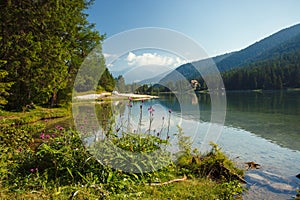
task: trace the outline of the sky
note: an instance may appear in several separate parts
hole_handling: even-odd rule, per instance
[[[86,11],[89,15],[88,20],[92,23],[96,23],[96,29],[102,34],[106,34],[106,39],[115,35],[132,29],[148,27],[153,27],[164,28],[176,31],[185,35],[194,41],[203,48],[209,57],[240,50],[282,29],[300,23],[300,0],[95,0],[95,3]],[[132,59],[141,59],[140,56],[147,52],[138,53],[129,52],[124,58],[128,60],[127,56],[131,53]],[[174,55],[173,59],[178,59]],[[133,62],[139,62],[131,60],[131,64]],[[159,59],[155,57],[155,60]]]

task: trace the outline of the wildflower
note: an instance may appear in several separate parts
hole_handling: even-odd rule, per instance
[[[53,132],[52,137],[53,138],[55,138],[55,134]]]
[[[85,126],[80,126],[80,129],[83,129],[84,127]]]
[[[40,136],[41,139],[44,139],[45,138],[45,134],[43,133],[41,133]]]
[[[36,170],[33,168],[31,168],[30,171],[32,173]]]
[[[46,139],[49,139],[50,137],[50,135],[48,133],[46,136]]]
[[[130,102],[127,106],[131,108],[132,106],[132,104]]]
[[[18,147],[18,151],[21,152],[24,150],[20,147],[19,149]]]
[[[48,119],[43,120],[47,123],[48,121]]]
[[[58,125],[54,127],[57,128],[55,129],[62,131],[63,129],[63,127],[59,125]]]
[[[143,102],[141,103],[144,103],[144,99],[140,100]]]
[[[170,113],[172,113],[172,110],[170,109],[167,111]]]
[[[151,105],[148,109],[149,112],[151,113],[155,111]]]
[[[128,100],[131,101],[132,101],[132,97],[128,97]]]

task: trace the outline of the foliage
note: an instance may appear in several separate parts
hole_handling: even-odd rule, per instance
[[[229,71],[222,74],[223,79],[226,89],[231,90],[238,90],[249,89],[253,90],[258,89],[273,89],[292,88],[296,88],[300,87],[300,67],[299,63],[300,59],[300,53],[295,51],[294,53],[284,54],[284,53],[280,56],[264,61],[256,62],[246,66],[242,68]]]
[[[3,126],[0,138],[0,187],[1,191],[0,198],[11,198],[18,199],[31,198],[64,199],[70,198],[89,199],[123,199],[134,198],[153,199],[152,197],[159,199],[180,198],[231,199],[242,192],[242,188],[239,182],[234,177],[235,171],[224,172],[217,167],[223,165],[235,170],[233,163],[214,145],[212,152],[198,158],[199,152],[191,150],[191,143],[180,128],[177,136],[181,150],[177,156],[178,161],[174,162],[169,159],[170,154],[157,154],[152,160],[147,157],[148,153],[154,153],[160,150],[164,151],[170,137],[163,139],[162,134],[152,135],[152,131],[147,131],[143,134],[123,130],[120,136],[110,130],[106,140],[92,143],[96,149],[86,144],[85,136],[71,129],[66,129],[57,125],[55,129],[43,130],[37,135],[32,133],[36,132],[39,128],[22,125],[18,127]],[[190,179],[185,182],[166,185],[159,187],[148,185],[154,182],[159,183],[181,177],[186,174]],[[141,163],[131,158],[131,153],[138,153],[145,156]],[[143,161],[146,165],[153,165],[152,171],[144,171]],[[114,166],[119,165],[120,169],[115,169],[103,161],[108,159]],[[194,158],[200,159],[203,164],[190,162]],[[148,109],[151,117],[154,111],[152,107]],[[104,146],[104,151],[100,151],[104,144],[108,144],[110,148]],[[98,159],[97,153],[100,153],[104,160]],[[134,171],[121,169],[126,169],[126,164],[128,169],[136,167]],[[119,153],[117,149],[122,149],[124,153]],[[185,157],[186,162],[179,162]],[[171,110],[169,110],[169,120],[171,116]]]
[[[92,1],[79,0],[67,2],[61,1],[35,1],[25,0],[23,1],[3,1],[0,5],[1,30],[0,59],[7,61],[0,68],[8,73],[3,81],[1,78],[1,84],[5,83],[14,82],[9,92],[7,108],[20,110],[22,107],[31,103],[42,104],[46,104],[52,107],[57,105],[61,101],[69,101],[74,80],[78,70],[82,62],[89,52],[105,38],[94,30],[94,25],[87,21],[87,15],[83,12],[91,5]]]
[[[5,70],[1,70],[1,66],[6,63],[6,61],[0,60],[0,81],[1,79],[0,86],[0,106],[3,105],[5,105],[7,102],[8,101],[4,98],[9,95],[8,89],[12,86],[13,82],[2,82],[2,81],[8,74],[9,73]],[[1,41],[1,36],[0,38],[0,43]]]

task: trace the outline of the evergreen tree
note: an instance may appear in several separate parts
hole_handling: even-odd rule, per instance
[[[2,39],[0,49],[0,59],[8,61],[1,68],[9,73],[4,79],[8,82],[16,82],[11,88],[8,105],[12,109],[19,109],[23,106],[32,103],[47,104],[53,107],[59,103],[59,100],[66,100],[71,93],[75,76],[83,60],[94,47],[99,44],[103,38],[86,19],[87,15],[84,12],[92,2],[83,0],[65,1],[52,0],[48,1],[16,0],[12,1],[0,1],[0,11],[1,35]]]

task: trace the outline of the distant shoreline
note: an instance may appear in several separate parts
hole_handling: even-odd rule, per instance
[[[93,94],[79,95],[74,97],[74,99],[79,100],[92,100],[101,101],[120,100],[126,100],[130,98],[132,98],[132,100],[136,101],[140,100],[153,99],[160,98],[157,96],[141,94],[125,93],[115,93],[105,92],[103,93],[97,94]]]

